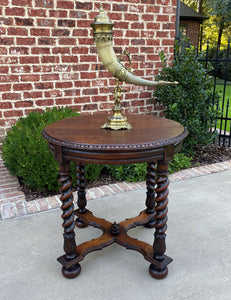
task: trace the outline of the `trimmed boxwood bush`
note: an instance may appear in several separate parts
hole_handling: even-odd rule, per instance
[[[66,107],[48,109],[41,114],[36,111],[29,113],[27,117],[23,118],[20,118],[7,134],[5,140],[3,141],[2,154],[6,166],[11,173],[19,178],[22,183],[37,191],[50,192],[58,192],[59,186],[58,180],[59,172],[59,168],[58,164],[55,160],[53,154],[49,151],[46,140],[41,135],[43,129],[48,125],[56,121],[66,118],[78,116],[78,112]]]

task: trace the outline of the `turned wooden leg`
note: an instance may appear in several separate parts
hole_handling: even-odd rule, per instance
[[[167,176],[168,174],[168,163],[164,162],[159,162],[157,168],[157,181],[156,179],[157,186],[155,190],[156,194],[155,202],[156,202],[155,210],[156,212],[155,218],[156,222],[155,227],[156,228],[154,236],[155,237],[153,247],[154,252],[153,257],[160,262],[164,261],[165,256],[164,254],[166,250],[166,246],[165,241],[166,235],[165,233],[167,229],[167,217],[168,207],[167,209],[168,201],[168,189],[169,181]],[[167,266],[162,269],[158,268],[152,264],[151,264],[149,269],[150,275],[157,279],[161,279],[167,276],[168,272]]]
[[[75,224],[74,219],[74,215],[73,211],[74,209],[72,189],[72,181],[69,174],[70,172],[70,162],[60,163],[60,178],[61,186],[60,190],[61,194],[60,200],[63,202],[61,208],[63,212],[62,216],[63,220],[63,224],[62,225],[64,229],[64,242],[65,260],[70,261],[76,257],[77,255],[75,236],[74,230]],[[64,267],[62,269],[62,273],[64,277],[69,278],[73,278],[78,276],[81,270],[80,266],[78,263],[68,269]]]
[[[147,188],[146,205],[147,209],[146,210],[147,213],[151,214],[155,212],[155,196],[156,178],[156,163],[154,162],[149,162],[147,166],[147,173],[146,180]],[[152,228],[155,227],[155,223],[156,223],[154,216],[153,219],[151,219],[147,224],[143,225],[148,228]]]
[[[86,212],[86,208],[85,208],[87,203],[86,199],[85,184],[85,173],[84,164],[82,163],[78,163],[76,168],[77,176],[77,193],[78,197],[77,204],[79,208],[78,210],[80,213],[84,213]],[[88,225],[84,223],[82,219],[78,217],[76,220],[76,226],[80,228],[83,228],[88,226]]]

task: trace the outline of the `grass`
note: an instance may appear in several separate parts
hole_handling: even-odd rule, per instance
[[[229,98],[229,103],[230,103],[228,111],[228,118],[231,118],[231,83],[229,82],[227,83],[230,83],[226,85],[225,98],[224,104],[223,107],[223,116],[224,118],[226,116],[227,104]],[[219,104],[219,109],[222,110],[223,99],[223,95],[224,85],[220,84],[217,84],[216,87],[216,91],[218,91],[220,97]],[[227,124],[226,131],[230,131],[231,121],[228,121]],[[222,124],[222,128],[224,131],[225,127],[225,122],[223,119]],[[220,129],[220,124],[221,120],[218,120],[217,128]]]

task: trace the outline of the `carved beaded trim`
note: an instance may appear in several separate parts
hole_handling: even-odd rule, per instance
[[[94,36],[94,41],[97,42],[101,40],[106,41],[110,40],[111,42],[113,39],[113,35],[114,34],[110,33],[104,32],[106,33],[101,34],[103,33],[94,33],[93,38]]]
[[[184,139],[188,134],[187,130],[185,129],[183,133],[176,137],[171,139],[167,139],[162,141],[158,141],[151,143],[136,144],[124,145],[102,145],[98,144],[98,145],[75,143],[57,140],[49,136],[45,133],[45,129],[42,133],[42,136],[50,142],[50,143],[58,145],[76,149],[76,150],[99,151],[114,151],[119,150],[128,151],[147,150],[167,145],[176,143]]]

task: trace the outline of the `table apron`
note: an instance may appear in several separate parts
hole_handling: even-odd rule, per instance
[[[81,162],[85,163],[108,164],[112,165],[138,163],[148,162],[155,161],[164,160],[164,147],[156,149],[141,151],[136,151],[132,152],[132,151],[120,153],[116,152],[103,152],[79,151],[74,149],[70,149],[63,147],[62,152],[63,159],[66,160]]]

